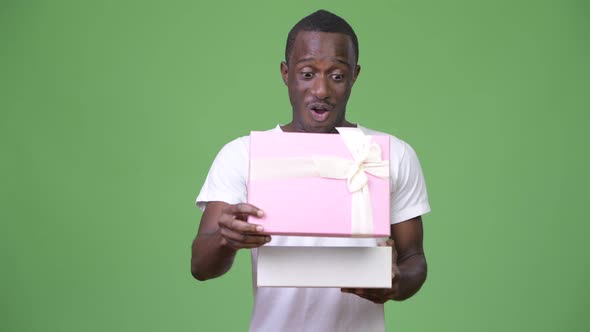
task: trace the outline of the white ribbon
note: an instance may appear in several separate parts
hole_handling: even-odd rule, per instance
[[[373,235],[373,220],[371,198],[368,186],[368,173],[384,179],[389,177],[389,160],[381,160],[381,149],[379,145],[371,141],[371,137],[364,135],[359,128],[336,128],[353,158],[352,160],[346,158],[317,156],[296,158],[255,158],[250,160],[250,180],[265,179],[314,177],[320,177],[336,179],[346,179],[348,188],[351,193],[351,234],[357,236]]]

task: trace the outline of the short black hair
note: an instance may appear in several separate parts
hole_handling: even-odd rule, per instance
[[[306,31],[326,32],[335,33],[340,33],[348,35],[352,40],[357,63],[359,56],[358,40],[354,31],[350,25],[342,18],[326,10],[319,10],[300,20],[290,31],[288,35],[285,52],[285,60],[287,64],[296,38],[299,32]]]

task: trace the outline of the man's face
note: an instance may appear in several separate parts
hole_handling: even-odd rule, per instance
[[[335,127],[344,126],[346,122],[345,117],[346,105],[353,85],[360,71],[360,66],[357,65],[352,42],[349,36],[338,33],[303,31],[297,35],[287,64],[283,62],[281,66],[281,73],[284,81],[288,88],[289,95],[293,110],[293,120],[291,129],[295,131],[324,133],[333,132]]]

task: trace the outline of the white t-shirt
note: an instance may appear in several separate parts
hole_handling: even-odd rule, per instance
[[[256,249],[252,249],[252,259],[254,306],[249,331],[306,331],[385,331],[383,304],[376,304],[353,294],[341,293],[340,288],[282,288],[256,287]],[[430,208],[424,179],[418,159],[414,151],[408,144],[390,134],[391,221],[392,225],[430,212]],[[247,202],[247,187],[249,156],[249,136],[243,136],[225,145],[215,159],[203,186],[197,198],[197,206],[204,210],[208,201],[222,201],[232,204]],[[375,246],[380,239],[313,237],[272,236],[272,241],[266,245],[287,246]],[[385,134],[358,126],[367,135]],[[278,126],[270,131],[283,132]]]

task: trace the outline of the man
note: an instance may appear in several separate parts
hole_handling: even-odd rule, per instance
[[[389,300],[404,300],[417,292],[425,280],[427,267],[422,247],[422,226],[421,215],[430,211],[425,184],[417,157],[410,145],[390,135],[391,153],[391,239],[385,245],[392,245],[394,275],[391,289],[269,288],[256,286],[256,248],[271,242],[275,245],[315,245],[320,246],[343,245],[377,245],[377,239],[298,237],[262,235],[262,226],[256,225],[256,219],[262,217],[264,207],[257,207],[247,204],[248,137],[239,138],[227,144],[216,157],[197,200],[197,205],[204,210],[199,230],[192,247],[192,275],[200,281],[221,276],[231,268],[236,252],[241,249],[252,249],[252,258],[254,278],[254,308],[250,327],[252,331],[384,331],[383,303]],[[293,111],[291,122],[271,130],[277,132],[335,133],[335,127],[357,127],[367,134],[380,133],[346,121],[346,105],[352,88],[360,72],[357,37],[347,22],[332,13],[321,10],[304,18],[293,27],[288,36],[284,62],[280,66],[281,75],[287,87]]]

